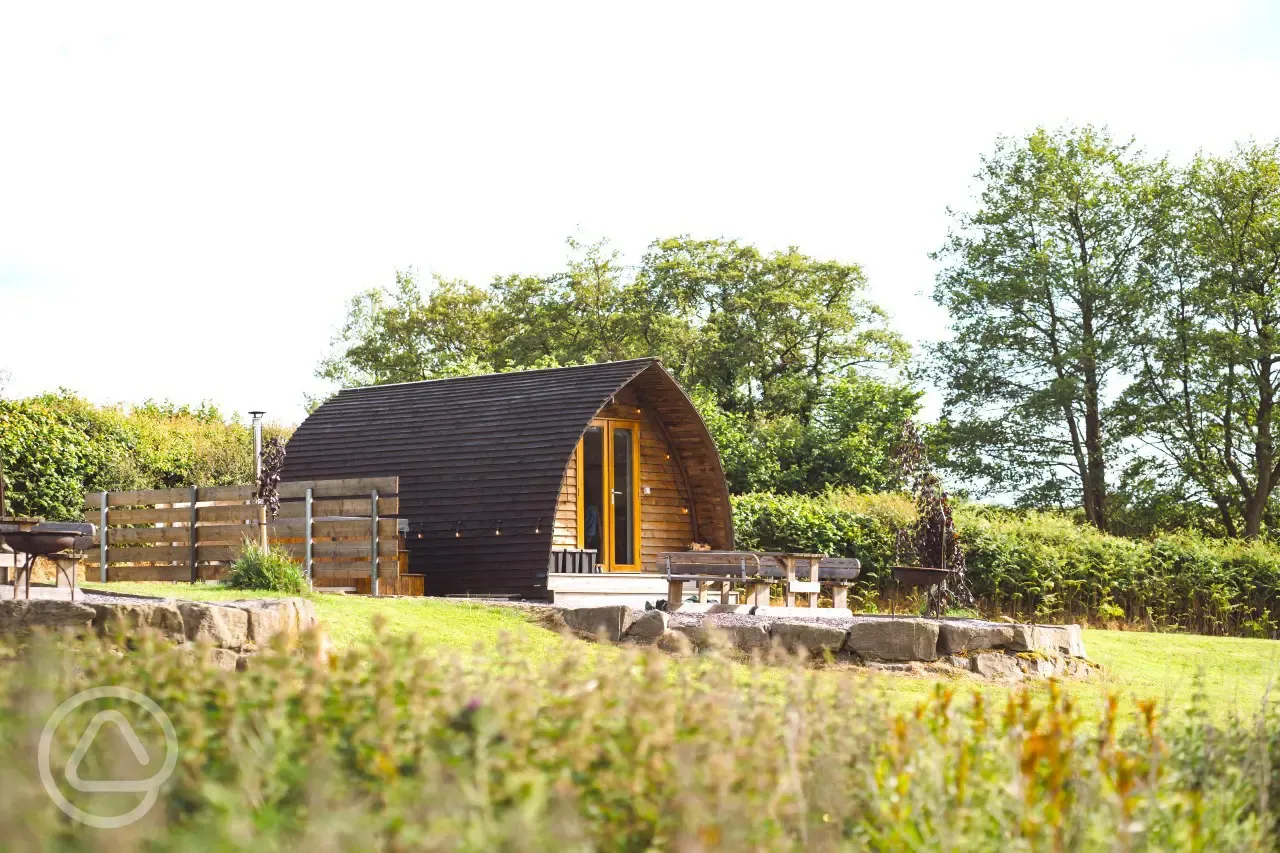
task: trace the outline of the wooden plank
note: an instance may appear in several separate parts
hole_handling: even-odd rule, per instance
[[[125,491],[108,493],[107,498],[108,507],[130,507],[144,505],[184,503],[189,500],[189,488],[171,488],[169,489]],[[85,494],[85,509],[101,509],[101,493],[94,492]]]
[[[312,507],[315,518],[336,517],[370,518],[370,499],[366,498],[316,500]],[[301,518],[305,515],[305,507],[302,501],[294,503],[282,503],[278,517],[286,519]],[[399,498],[380,498],[378,502],[379,515],[396,515],[399,511]],[[366,524],[366,534],[370,529]]]
[[[169,544],[174,545],[189,544],[190,540],[189,536],[190,532],[189,527],[145,527],[141,528],[116,528],[110,531],[110,541],[111,545],[152,544]],[[94,541],[97,545],[99,538],[99,534],[95,534]]]
[[[155,581],[190,582],[190,566],[180,565],[178,566],[113,566],[108,568],[107,582],[136,581]],[[198,571],[201,580],[224,580],[230,571],[226,567],[200,565]]]
[[[208,486],[199,488],[199,500],[203,502],[208,501],[245,501],[253,499],[256,493],[256,488],[252,485],[239,484],[241,485]]]
[[[185,523],[189,517],[189,508],[142,509],[109,509],[107,522],[109,526],[166,523]]]
[[[349,498],[369,494],[375,489],[382,495],[394,495],[398,493],[399,477],[389,477],[377,477],[284,482],[280,484],[279,492],[282,499],[303,499],[307,488],[311,488],[315,499],[330,498]]]
[[[200,524],[197,528],[200,544],[238,544],[246,539],[253,540],[257,538],[257,523],[250,524],[238,524],[212,525]]]
[[[315,523],[315,540],[336,540],[351,539],[368,541],[370,525],[368,521],[353,520],[349,521],[319,521]],[[201,543],[238,543],[247,538],[257,538],[257,523],[216,525],[201,524],[198,528]],[[303,519],[279,519],[268,524],[268,536],[274,541],[296,537],[300,540],[303,534]],[[397,519],[382,519],[379,523],[379,536],[394,540],[398,537]]]
[[[108,547],[108,563],[164,563],[176,561],[186,562],[190,552],[190,545],[174,546],[165,546],[161,545],[149,547]]]
[[[371,573],[371,566],[369,562],[359,563],[326,563],[317,561],[313,565],[313,577],[331,577],[337,575],[351,575],[368,577]]]
[[[353,558],[367,561],[370,550],[369,536],[363,542],[337,543],[316,541],[313,545],[313,554],[317,559],[332,558]],[[397,557],[398,549],[397,544],[394,540],[388,541],[380,538],[378,552],[380,557],[391,558]],[[298,543],[296,547],[301,556],[303,543]]]
[[[252,521],[256,522],[258,514],[258,506],[251,504],[231,504],[218,506],[202,506],[198,508],[198,519],[200,523],[205,523],[219,521]]]
[[[314,538],[318,540],[325,538],[349,538],[368,537],[370,525],[368,521],[316,521],[314,525]],[[379,536],[394,539],[398,534],[398,524],[396,518],[380,519],[379,526]],[[288,520],[276,524],[295,525],[298,535],[302,535],[302,520]]]

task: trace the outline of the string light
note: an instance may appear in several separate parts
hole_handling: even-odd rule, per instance
[[[501,530],[501,526],[502,522],[500,519],[495,526],[495,536],[502,536]]]
[[[541,518],[539,517],[535,523],[535,529],[534,531],[535,535],[540,534]]]
[[[461,522],[460,520],[456,522],[454,533],[454,538],[461,538]]]

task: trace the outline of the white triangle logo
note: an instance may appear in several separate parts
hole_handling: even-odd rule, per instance
[[[67,783],[76,790],[87,793],[110,792],[142,792],[151,787],[151,780],[129,781],[101,781],[81,779],[78,772],[81,761],[88,752],[102,727],[108,723],[114,724],[139,763],[144,766],[150,765],[150,757],[127,718],[117,710],[105,710],[100,712],[90,721],[69,759],[65,769]]]

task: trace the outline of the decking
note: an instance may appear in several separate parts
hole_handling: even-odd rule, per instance
[[[590,574],[549,574],[547,583],[555,604],[576,607],[625,604],[636,609],[643,609],[646,603],[653,605],[667,598],[667,580],[665,574],[653,572],[627,573],[615,572]]]

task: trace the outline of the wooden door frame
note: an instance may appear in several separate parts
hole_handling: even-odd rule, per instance
[[[587,427],[600,427],[604,437],[602,455],[607,482],[603,483],[605,493],[611,496],[615,490],[614,471],[613,431],[617,428],[629,428],[632,432],[632,457],[633,555],[633,563],[615,564],[612,537],[614,526],[614,504],[611,499],[606,505],[606,518],[602,519],[602,547],[605,553],[597,555],[597,561],[604,571],[643,572],[643,563],[641,543],[642,527],[640,447],[642,422],[636,420],[600,417],[592,420]],[[575,453],[577,481],[577,541],[579,549],[585,546],[585,498],[584,437],[580,437]],[[626,567],[619,570],[618,564]]]

